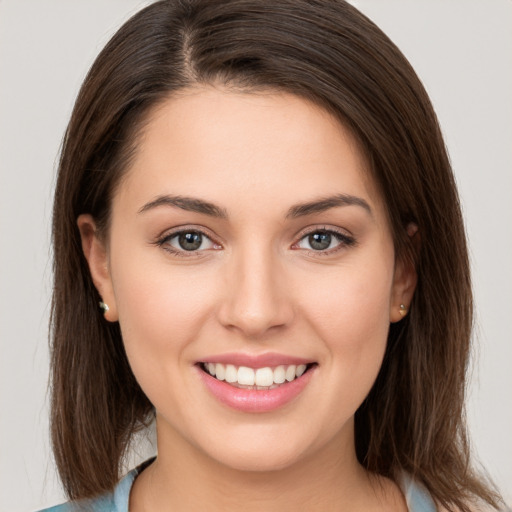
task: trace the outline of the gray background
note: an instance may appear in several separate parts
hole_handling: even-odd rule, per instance
[[[47,380],[48,366],[47,327],[50,298],[51,265],[49,251],[49,227],[55,166],[60,142],[79,86],[93,59],[117,27],[148,1],[133,0],[0,0],[0,467],[0,511],[23,512],[63,501],[49,450],[47,419]],[[469,389],[468,416],[475,452],[502,489],[508,502],[512,503],[512,337],[512,170],[512,1],[506,0],[356,0],[352,2],[381,26],[408,57],[427,87],[438,113],[459,184],[471,248],[477,316],[475,357]]]

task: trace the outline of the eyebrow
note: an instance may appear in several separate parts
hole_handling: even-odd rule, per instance
[[[227,214],[225,210],[207,201],[201,199],[183,196],[164,195],[158,197],[152,201],[145,204],[137,213],[143,213],[149,210],[162,206],[170,206],[179,208],[183,210],[203,214],[214,217],[223,219],[227,218]]]
[[[339,194],[304,203],[300,203],[290,207],[285,218],[297,218],[323,212],[332,208],[348,206],[358,206],[363,208],[372,216],[372,211],[368,202],[361,198],[356,196],[345,194]],[[137,213],[142,213],[161,206],[169,206],[218,218],[227,219],[228,217],[226,210],[210,202],[196,198],[184,196],[163,195],[147,203]]]
[[[371,207],[366,200],[356,196],[345,194],[339,194],[292,206],[288,211],[286,218],[296,218],[323,212],[332,208],[348,206],[358,206],[363,208],[371,215],[373,215]]]

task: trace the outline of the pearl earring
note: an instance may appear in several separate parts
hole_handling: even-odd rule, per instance
[[[404,304],[400,304],[400,308],[399,313],[403,316],[405,316],[407,313],[407,308]]]
[[[105,302],[101,301],[100,300],[99,305],[100,309],[102,309],[104,313],[108,312],[109,311],[109,307]]]

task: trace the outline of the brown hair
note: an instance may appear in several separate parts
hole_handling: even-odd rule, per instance
[[[404,470],[423,483],[441,505],[465,511],[478,498],[498,507],[500,496],[472,472],[464,419],[465,380],[472,323],[472,298],[465,236],[456,188],[438,123],[426,92],[406,59],[382,31],[354,8],[341,0],[224,0],[169,0],[156,2],[133,16],[112,38],[93,65],[81,89],[64,140],[56,189],[53,220],[54,286],[52,317],[52,437],[55,457],[63,484],[70,498],[90,497],[112,488],[118,480],[122,460],[134,432],[152,419],[153,408],[134,378],[126,358],[118,324],[105,322],[97,305],[99,299],[83,255],[76,220],[81,213],[91,213],[103,230],[107,230],[111,198],[136,148],[137,136],[149,111],[178,90],[194,84],[220,83],[237,88],[282,90],[307,98],[334,113],[356,136],[370,163],[370,170],[385,199],[398,257],[414,258],[419,280],[408,317],[391,327],[384,362],[372,390],[356,414],[356,449],[360,463],[368,470],[396,479]],[[421,247],[415,252],[404,227],[412,220],[419,228]]]

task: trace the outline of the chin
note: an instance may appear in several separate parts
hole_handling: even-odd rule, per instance
[[[234,428],[229,433],[225,432],[222,440],[215,436],[210,437],[209,442],[203,444],[200,448],[208,457],[223,466],[237,471],[252,472],[267,472],[278,471],[290,468],[302,462],[312,452],[318,452],[322,444],[312,431],[308,433],[308,429],[301,430],[289,424],[280,426],[254,425]]]
[[[263,452],[259,449],[247,449],[233,450],[227,452],[210,454],[213,459],[221,465],[236,471],[245,472],[263,473],[284,470],[290,468],[299,463],[302,459],[303,454],[294,449],[278,450],[270,450]]]

